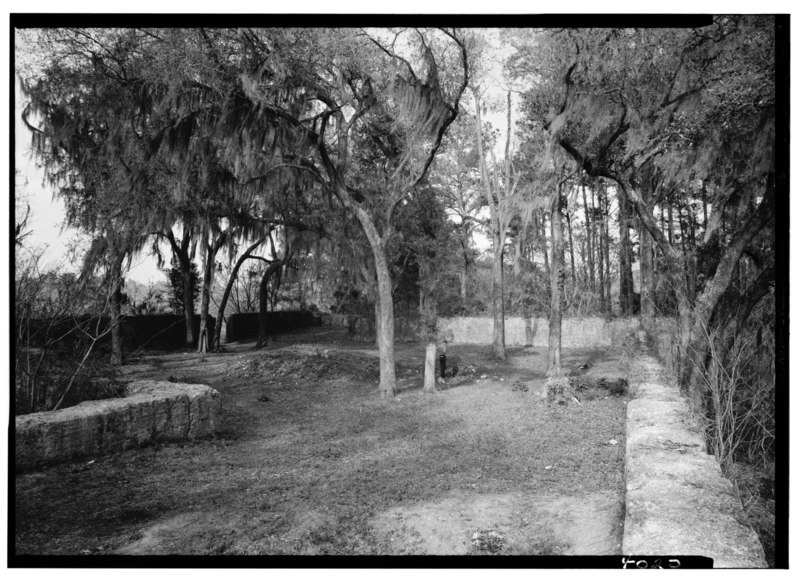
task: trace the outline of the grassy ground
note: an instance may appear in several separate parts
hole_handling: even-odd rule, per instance
[[[624,494],[625,398],[620,396],[594,397],[580,405],[549,405],[537,395],[544,381],[546,351],[528,348],[511,349],[507,362],[492,362],[485,347],[454,346],[448,350],[448,364],[457,364],[461,372],[434,395],[421,393],[423,344],[400,344],[397,353],[400,394],[392,401],[379,399],[377,353],[370,345],[345,342],[333,330],[287,336],[259,352],[244,344],[203,358],[188,353],[145,357],[127,368],[128,378],[157,378],[209,384],[223,393],[223,429],[216,437],[202,441],[157,445],[16,476],[16,554],[405,554],[409,553],[612,554],[620,552]],[[568,370],[589,362],[588,374],[616,378],[623,373],[618,355],[586,350],[567,350],[563,359]]]

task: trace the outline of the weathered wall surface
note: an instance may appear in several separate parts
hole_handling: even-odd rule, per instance
[[[767,568],[763,549],[755,531],[744,524],[744,512],[730,481],[724,477],[714,457],[706,453],[703,436],[676,384],[656,358],[640,354],[632,361],[629,381],[632,399],[628,404],[626,455],[626,511],[622,549],[625,554],[696,555],[712,557],[716,568]]]
[[[598,317],[589,318],[565,318],[562,323],[562,346],[566,348],[596,347],[611,346],[621,341],[624,336],[640,328],[639,318],[614,319],[609,321]],[[488,344],[492,343],[493,321],[488,317],[439,318],[440,331],[447,336],[449,341],[458,344]],[[525,346],[548,347],[548,320],[544,318],[532,318],[508,317],[505,322],[506,346]],[[348,328],[352,340],[375,341],[374,321],[368,317],[332,315],[330,321],[331,326]],[[395,340],[400,341],[412,341],[421,339],[416,321],[398,317],[395,321]]]
[[[78,458],[95,456],[114,451],[143,446],[158,440],[178,440],[199,438],[214,433],[219,423],[220,394],[209,386],[155,381],[139,381],[129,384],[124,398],[84,402],[76,406],[57,411],[37,413],[16,417],[15,469],[23,470]]]
[[[623,337],[639,328],[639,318],[606,320],[598,317],[589,318],[565,318],[562,322],[562,346],[568,348],[593,347],[610,346],[620,341]],[[521,346],[548,347],[549,320],[543,318],[526,319],[515,317],[510,317],[505,320],[506,346]],[[458,317],[438,320],[443,332],[451,332],[455,343],[490,344],[492,340],[493,324],[492,319],[483,317]]]

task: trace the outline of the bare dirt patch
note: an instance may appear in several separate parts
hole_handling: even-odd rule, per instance
[[[481,545],[501,553],[549,554],[618,553],[624,492],[623,466],[625,398],[612,396],[565,406],[550,406],[536,394],[544,382],[546,351],[527,348],[511,349],[507,362],[492,361],[487,347],[451,347],[447,362],[476,369],[447,382],[439,393],[421,393],[424,344],[397,344],[400,393],[393,401],[380,400],[374,368],[378,351],[361,343],[349,343],[334,335],[296,333],[259,352],[246,345],[233,345],[227,352],[200,357],[192,352],[147,357],[126,368],[130,379],[175,379],[207,384],[222,392],[222,432],[212,439],[126,451],[16,477],[16,553],[21,554],[341,554],[481,553]],[[577,368],[591,359],[621,373],[619,354],[570,349],[563,354],[567,368]],[[527,392],[512,389],[520,380],[531,387]]]
[[[441,555],[489,554],[496,555],[598,555],[619,553],[622,547],[619,540],[621,515],[619,501],[613,495],[587,494],[579,496],[535,495],[518,493],[473,495],[457,493],[432,502],[424,502],[408,507],[395,507],[377,515],[372,522],[376,531],[386,535],[394,553]],[[491,542],[482,539],[491,534]]]

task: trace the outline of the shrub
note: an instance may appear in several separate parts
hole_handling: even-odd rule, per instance
[[[104,298],[110,295],[108,285],[92,280],[79,282],[73,274],[53,270],[42,272],[39,265],[41,255],[18,249],[16,257],[15,288],[15,413],[19,414],[56,409],[89,399],[121,394],[121,388],[116,379],[115,371],[98,347],[100,342],[111,333],[111,321],[108,317],[86,315],[85,312],[104,312],[107,306]]]

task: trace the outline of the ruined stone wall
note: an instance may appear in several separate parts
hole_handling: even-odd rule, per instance
[[[734,491],[733,484],[724,477],[714,457],[706,453],[704,439],[697,420],[693,415],[674,378],[655,357],[639,353],[631,362],[629,381],[632,397],[627,408],[626,475],[626,510],[622,549],[624,554],[696,555],[712,557],[716,568],[765,568],[767,564],[762,546],[755,531],[746,525],[742,506]],[[668,348],[669,342],[665,340],[662,348]],[[644,342],[644,332],[639,339]]]
[[[18,471],[83,457],[92,457],[115,451],[147,445],[155,441],[169,441],[200,438],[214,433],[219,424],[220,393],[208,386],[154,381],[138,381],[130,384],[126,390],[127,397],[84,402],[76,406],[56,411],[36,413],[16,417],[15,467]]]
[[[611,346],[618,343],[626,335],[640,328],[639,318],[626,318],[607,320],[597,317],[586,318],[564,318],[562,324],[562,346],[566,348],[597,347]],[[492,344],[493,320],[488,317],[455,317],[439,319],[439,328],[454,344]],[[548,347],[549,321],[545,318],[534,318],[508,317],[505,322],[506,346],[521,346]],[[374,320],[368,317],[333,315],[329,317],[331,326],[347,328],[352,339],[366,342],[375,340]],[[399,317],[395,321],[395,340],[400,341],[412,341],[422,339],[416,321]]]
[[[569,348],[613,346],[626,335],[640,328],[638,318],[607,320],[597,317],[564,318],[562,322],[562,347]],[[548,347],[549,321],[545,318],[526,319],[517,317],[508,317],[505,322],[505,337],[507,346],[525,346]],[[438,320],[442,331],[452,333],[454,343],[477,344],[490,344],[492,340],[493,322],[491,318],[479,317],[457,317]]]

